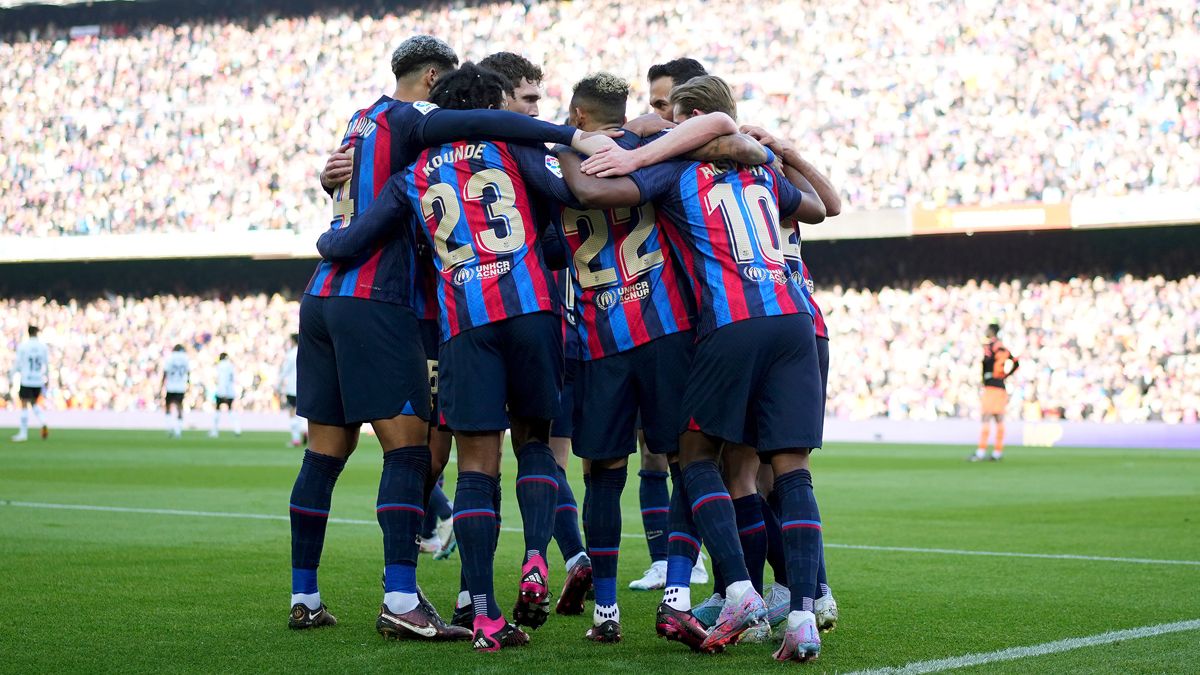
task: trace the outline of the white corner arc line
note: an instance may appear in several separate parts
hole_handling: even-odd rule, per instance
[[[1004,661],[1009,661],[1065,652],[1088,647],[1185,631],[1200,630],[1200,619],[1195,619],[1108,632],[1091,636],[1065,639],[1036,645],[1010,648],[991,652],[971,654],[942,659],[914,662],[898,668],[886,668],[857,671],[848,675],[920,675]]]
[[[888,552],[996,557],[1003,557],[1158,565],[1176,565],[1200,567],[1200,561],[1160,559],[1132,558],[1062,554],[984,551],[935,548],[927,548],[825,543],[826,548]],[[181,516],[281,521],[290,521],[289,515],[189,510],[156,508],[34,502],[11,500],[0,500],[0,506],[43,509]],[[375,520],[330,517],[327,521],[333,523],[359,525],[379,525]],[[628,539],[644,539],[644,532],[623,532],[621,536]],[[501,527],[501,532],[522,533],[523,528],[511,527]]]

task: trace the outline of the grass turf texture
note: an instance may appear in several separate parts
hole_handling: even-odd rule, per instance
[[[526,647],[492,655],[472,654],[467,643],[440,645],[383,641],[373,630],[380,600],[381,542],[373,511],[380,462],[373,438],[366,437],[338,483],[331,515],[372,524],[330,523],[320,576],[323,598],[341,622],[335,628],[296,633],[286,629],[289,582],[289,528],[286,521],[28,508],[5,503],[15,501],[283,515],[302,452],[283,447],[283,434],[255,434],[211,440],[196,431],[175,442],[151,432],[55,431],[48,442],[0,443],[0,607],[0,671],[227,671],[260,672],[451,671],[656,672],[687,668],[722,671],[805,667],[815,672],[852,671],[1021,646],[1200,617],[1200,566],[1034,559],[828,548],[827,561],[844,622],[824,639],[821,660],[808,666],[774,664],[769,645],[741,645],[720,656],[696,655],[654,636],[653,617],[660,593],[625,590],[649,563],[643,539],[623,539],[619,583],[625,642],[598,646],[582,639],[591,617],[552,617]],[[1002,464],[963,462],[969,448],[837,445],[820,452],[813,465],[828,543],[1187,560],[1200,561],[1200,452],[1011,448]],[[1200,655],[1200,634],[1194,631],[973,668],[972,672],[1194,671]],[[421,585],[448,618],[457,589],[458,555],[441,563],[422,555],[418,574]],[[506,614],[513,604],[522,549],[520,533],[503,532],[497,559],[497,591]],[[519,527],[511,451],[504,461],[504,527]],[[625,532],[640,533],[636,475],[631,473],[624,499]],[[562,561],[552,543],[551,584],[556,594],[563,577]],[[570,471],[578,500],[584,496],[577,464]],[[706,587],[692,590],[697,603],[711,591]]]

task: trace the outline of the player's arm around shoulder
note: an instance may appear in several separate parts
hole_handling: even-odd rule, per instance
[[[558,161],[563,179],[579,203],[586,208],[597,209],[636,206],[643,202],[641,192],[636,183],[628,177],[612,178],[603,178],[582,173],[582,160],[578,154],[569,149],[559,148]]]
[[[336,261],[352,260],[364,254],[386,239],[404,231],[403,225],[412,214],[404,193],[405,171],[392,176],[379,195],[365,211],[352,217],[350,221],[337,228],[331,228],[321,235],[316,243],[318,252],[325,260]]]

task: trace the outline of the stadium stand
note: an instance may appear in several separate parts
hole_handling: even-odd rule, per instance
[[[680,53],[695,57],[736,84],[745,120],[785,130],[820,164],[827,165],[852,209],[1061,200],[1079,195],[1113,195],[1200,187],[1200,13],[1193,2],[1128,3],[1062,0],[1037,11],[1025,5],[907,1],[883,5],[764,2],[750,12],[734,0],[634,3],[590,0],[546,3],[423,4],[383,12],[373,4],[325,5],[298,16],[285,5],[243,3],[233,18],[175,7],[180,17],[169,20],[170,6],[113,10],[113,22],[72,32],[68,25],[7,26],[0,47],[0,84],[6,96],[0,119],[7,150],[0,160],[0,235],[42,236],[175,231],[219,232],[311,226],[325,220],[326,208],[314,176],[344,125],[341,114],[389,87],[384,56],[398,40],[416,31],[444,36],[466,58],[516,48],[545,65],[548,98],[542,116],[561,119],[570,83],[594,69],[609,69],[635,82],[639,112],[645,100],[644,75],[649,64]],[[671,55],[645,46],[662,44],[670,35]],[[938,37],[914,42],[916,33]]]

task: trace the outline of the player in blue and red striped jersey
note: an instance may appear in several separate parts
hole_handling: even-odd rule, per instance
[[[388,636],[428,637],[432,626],[435,638],[470,638],[469,634],[449,629],[419,595],[415,581],[415,528],[419,528],[431,459],[427,440],[430,398],[426,359],[416,322],[426,300],[414,279],[414,244],[411,238],[381,241],[353,259],[320,262],[302,300],[298,370],[298,412],[309,420],[310,444],[292,493],[293,593],[290,627],[309,628],[336,623],[320,601],[317,573],[332,490],[346,460],[357,445],[359,424],[371,421],[385,453],[377,513],[385,541],[385,600],[376,626]],[[390,175],[408,164],[426,144],[485,132],[521,140],[564,141],[580,136],[574,129],[547,124],[518,115],[496,111],[449,112],[422,101],[435,77],[458,64],[456,55],[445,43],[425,35],[406,40],[392,55],[392,68],[398,82],[393,97],[385,96],[352,116],[344,139],[352,151],[350,175],[335,192],[333,229],[346,229],[372,201]]]
[[[598,642],[615,642],[621,638],[616,592],[617,557],[621,535],[620,497],[625,483],[629,455],[637,450],[636,432],[639,415],[651,452],[664,455],[678,453],[678,428],[682,420],[679,406],[692,353],[694,302],[683,271],[679,268],[652,205],[603,210],[562,209],[557,215],[572,254],[572,282],[577,328],[582,346],[575,407],[574,452],[584,459],[588,477],[588,545],[592,555],[596,600],[592,626],[585,637]],[[617,129],[624,124],[629,85],[614,75],[599,72],[576,83],[570,105],[570,123],[584,130]],[[706,145],[695,152],[707,157],[732,156],[755,164],[767,161],[770,153],[749,137],[724,136],[710,141],[712,135],[735,128],[730,118],[724,128],[716,127],[717,115],[675,128],[670,134],[680,151]],[[578,157],[564,152],[560,157],[570,176],[577,176]],[[616,141],[634,148],[641,139],[628,132]],[[626,184],[636,200],[636,185]]]
[[[781,218],[818,222],[826,216],[824,206],[806,180],[798,191],[771,168],[753,168],[730,164],[669,162],[634,172],[644,200],[649,198],[677,224],[669,233],[691,278],[699,301],[698,343],[683,404],[687,422],[679,441],[685,493],[698,527],[727,586],[725,608],[700,649],[720,651],[766,615],[766,607],[751,583],[739,541],[733,506],[716,464],[722,443],[738,443],[757,447],[760,457],[772,465],[785,518],[784,535],[793,554],[787,567],[794,600],[784,647],[801,636],[802,657],[814,656],[820,644],[811,610],[819,542],[819,522],[808,469],[808,453],[820,443],[820,379],[810,305],[784,260],[779,225]],[[671,99],[677,121],[713,111],[737,114],[731,91],[721,79],[705,75],[672,90]]]

